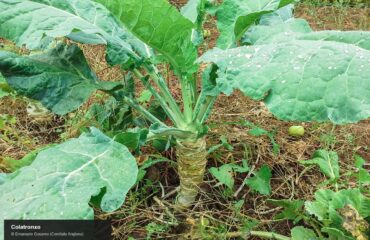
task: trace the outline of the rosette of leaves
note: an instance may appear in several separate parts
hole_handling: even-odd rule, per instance
[[[31,55],[22,55],[0,50],[0,71],[10,86],[20,94],[39,100],[48,108],[58,114],[65,114],[78,108],[98,89],[111,95],[119,102],[129,106],[153,124],[146,136],[146,141],[168,137],[176,140],[180,185],[178,204],[188,206],[194,202],[205,171],[207,155],[205,137],[207,130],[205,123],[212,110],[213,104],[220,93],[231,94],[235,89],[256,100],[263,101],[271,112],[278,118],[284,120],[315,121],[321,122],[330,121],[339,124],[352,123],[370,117],[370,33],[365,31],[353,32],[324,31],[316,32],[311,29],[305,20],[292,18],[292,0],[255,0],[251,1],[225,0],[218,6],[216,14],[221,35],[218,48],[213,49],[200,56],[194,43],[194,30],[201,29],[206,11],[204,1],[191,1],[191,5],[181,11],[185,16],[165,0],[99,0],[95,1],[59,0],[2,0],[0,4],[0,36],[31,49]],[[168,122],[158,118],[126,91],[123,82],[100,81],[89,67],[81,51],[73,44],[55,44],[53,39],[64,37],[80,43],[103,44],[107,45],[107,59],[110,64],[117,64],[129,71],[144,85],[166,114]],[[181,89],[181,100],[175,99],[157,66],[158,59],[164,59],[179,78]],[[209,64],[199,79],[200,63]],[[199,93],[198,85],[202,86]]]

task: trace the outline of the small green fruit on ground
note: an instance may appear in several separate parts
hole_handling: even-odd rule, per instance
[[[299,137],[303,136],[305,131],[303,126],[291,126],[288,131],[290,136]]]

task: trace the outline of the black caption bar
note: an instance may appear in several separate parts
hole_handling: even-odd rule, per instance
[[[31,240],[35,239],[40,240],[79,240],[111,240],[112,228],[109,220],[105,220],[38,220],[5,220],[4,229],[4,240]]]

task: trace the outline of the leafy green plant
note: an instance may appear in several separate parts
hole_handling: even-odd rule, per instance
[[[330,239],[339,240],[346,239],[350,240],[357,239],[365,239],[368,233],[369,225],[368,219],[370,215],[370,198],[363,194],[359,188],[352,188],[344,185],[344,189],[339,189],[336,184],[336,190],[324,189],[318,189],[315,193],[315,199],[310,201],[296,200],[269,200],[269,203],[282,208],[281,212],[274,217],[277,219],[283,219],[292,220],[295,225],[303,221],[313,229],[306,228],[302,226],[294,227],[291,231],[292,239]],[[323,150],[322,149],[315,152],[312,160],[300,161],[304,164],[315,164],[319,165],[320,169],[329,179],[328,183],[333,183],[340,178],[339,171],[338,156],[336,152]],[[356,167],[360,166],[357,161]]]
[[[310,160],[306,160],[300,161],[301,164],[306,165],[318,165],[321,171],[328,177],[330,182],[334,182],[339,179],[339,168],[338,157],[337,153],[333,151],[319,150],[313,154],[313,158]]]
[[[254,172],[254,176],[250,178],[245,180],[245,183],[249,186],[254,190],[260,193],[260,194],[267,195],[271,194],[271,190],[270,181],[272,174],[270,169],[268,166],[264,165],[256,172]]]
[[[330,31],[314,32],[305,20],[293,18],[291,0],[226,0],[215,9],[221,36],[218,41],[218,47],[199,57],[193,34],[202,27],[207,1],[190,1],[181,11],[185,17],[165,0],[62,0],[2,0],[0,4],[0,36],[28,48],[33,53],[24,55],[7,51],[0,51],[0,71],[10,86],[20,94],[40,101],[53,112],[62,115],[75,110],[97,90],[103,91],[136,111],[152,123],[145,140],[152,141],[169,137],[175,139],[180,187],[177,200],[180,206],[188,206],[193,203],[198,192],[198,186],[203,180],[207,155],[205,138],[207,131],[205,123],[212,110],[213,104],[220,93],[231,94],[235,88],[253,99],[263,101],[269,110],[278,118],[284,120],[315,121],[331,121],[337,124],[352,123],[370,116],[369,78],[370,68],[370,32],[346,32]],[[106,44],[107,62],[132,73],[141,82],[157,101],[171,122],[161,120],[133,98],[132,89],[123,82],[100,81],[87,63],[81,50],[74,44],[59,42],[60,37],[87,44]],[[181,103],[173,97],[161,73],[155,65],[160,62],[169,64],[179,80],[181,87]],[[87,185],[110,182],[113,176],[121,175],[120,186],[129,187],[135,171],[123,176],[124,166],[112,163],[105,181],[100,177],[96,180],[91,179]],[[103,210],[115,210],[122,202],[122,193],[116,200],[106,201]],[[121,144],[117,149],[125,153],[120,160],[130,164],[132,157]],[[209,64],[199,80],[199,64]],[[94,150],[93,146],[81,141],[81,148]],[[21,169],[16,179],[31,173]],[[95,157],[102,164],[114,159]],[[97,188],[83,196],[97,195]],[[0,204],[8,209],[12,208],[10,202]],[[71,165],[72,171],[78,171],[81,166]],[[85,157],[78,155],[75,162],[81,162]],[[51,161],[45,161],[44,166],[53,166]],[[68,163],[65,159],[60,159],[62,166]],[[198,84],[202,86],[201,92],[196,91]],[[42,182],[35,185],[40,188],[44,186]],[[11,177],[6,177],[6,181],[11,182]],[[72,193],[80,190],[71,188]],[[0,189],[5,190],[4,182]],[[39,162],[35,161],[28,168]],[[64,184],[53,184],[58,187]]]
[[[225,164],[218,168],[213,167],[209,169],[209,172],[222,184],[226,186],[231,190],[233,190],[234,184],[234,174],[237,173],[245,173],[249,171],[250,169],[245,159],[243,159],[242,162],[242,166],[241,166],[237,164],[229,163],[231,164]]]

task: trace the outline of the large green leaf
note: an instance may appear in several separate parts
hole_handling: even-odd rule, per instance
[[[92,128],[90,133],[85,133],[77,139],[73,139],[56,146],[40,152],[32,164],[2,178],[0,188],[0,240],[3,235],[3,219],[94,219],[94,211],[89,205],[90,198],[99,194],[103,188],[105,192],[100,205],[103,211],[110,212],[115,210],[121,206],[129,189],[135,184],[138,171],[135,158],[130,153],[126,147],[109,138],[96,129]]]
[[[111,10],[116,17],[133,33],[140,39],[165,56],[175,69],[181,73],[190,73],[196,71],[195,62],[197,55],[197,51],[191,40],[192,32],[194,25],[191,21],[182,16],[167,0],[127,0],[123,1],[119,0],[96,0]]]
[[[262,25],[264,24],[254,26],[249,29],[244,36],[242,40],[244,44],[253,44],[251,45],[260,44],[264,44],[274,42],[282,42],[288,40],[288,41],[292,39],[292,37],[296,37],[299,33],[309,33],[313,31],[306,20],[302,19],[290,19],[287,21],[279,24],[267,25]]]
[[[78,0],[67,0],[63,1],[57,0],[5,0],[0,2],[0,36],[6,38],[15,42],[19,45],[24,45],[30,49],[36,49],[41,47],[52,38],[66,36],[73,40],[84,43],[95,44],[108,44],[108,52],[107,59],[113,64],[129,64],[132,57],[136,54],[134,50],[144,56],[147,56],[147,50],[144,44],[117,23],[115,19],[109,11],[99,4],[89,0],[80,1]]]
[[[316,121],[331,121],[339,124],[359,121],[370,116],[370,51],[360,47],[357,34],[354,34],[352,41],[349,41],[351,32],[346,37],[348,43],[344,43],[344,38],[337,41],[298,40],[285,38],[284,41],[280,41],[226,50],[214,49],[202,56],[199,61],[215,63],[219,66],[217,84],[222,92],[229,94],[235,89],[239,89],[246,95],[258,100],[264,100],[271,112],[279,118],[285,120]],[[364,42],[361,46],[368,46]]]
[[[293,39],[300,40],[327,41],[341,42],[343,43],[352,44],[364,49],[370,50],[370,32],[360,31],[322,31],[314,32],[310,27],[307,21],[303,19],[296,19],[293,17],[291,5],[286,6],[286,7],[279,9],[273,13],[264,15],[258,25],[253,26],[246,32],[242,41],[247,44],[263,44],[276,42],[289,41]]]
[[[217,42],[217,46],[223,49],[229,48],[235,46],[235,42],[240,40],[244,33],[254,24],[258,22],[263,15],[270,13],[291,3],[295,0],[286,0],[282,1],[278,0],[225,0],[219,8],[216,13],[217,19],[217,25],[220,32],[220,36]]]
[[[18,55],[10,52],[0,51],[0,71],[4,76],[11,87],[19,93],[28,97],[41,101],[43,105],[50,109],[55,113],[60,114],[65,114],[76,109],[83,104],[92,93],[97,89],[104,88],[97,80],[96,76],[91,70],[86,61],[81,50],[75,45],[66,45],[60,44],[55,48],[45,53],[27,56]]]
[[[276,24],[276,20],[273,15],[266,19],[265,23],[251,27],[245,35],[244,34],[243,42],[247,44],[255,44],[277,43],[285,41],[289,41],[293,39],[298,40],[324,41],[339,42],[354,45],[367,50],[370,50],[370,32],[360,31],[325,31],[313,32],[306,20],[291,18]]]
[[[241,40],[241,42],[245,44],[249,44],[264,43],[269,42],[273,39],[277,38],[276,42],[280,41],[281,38],[290,40],[292,38],[292,34],[313,32],[307,21],[303,19],[295,19],[293,13],[293,6],[294,5],[290,4],[273,12],[268,14],[263,15],[260,20],[258,25],[251,26],[245,34]]]

